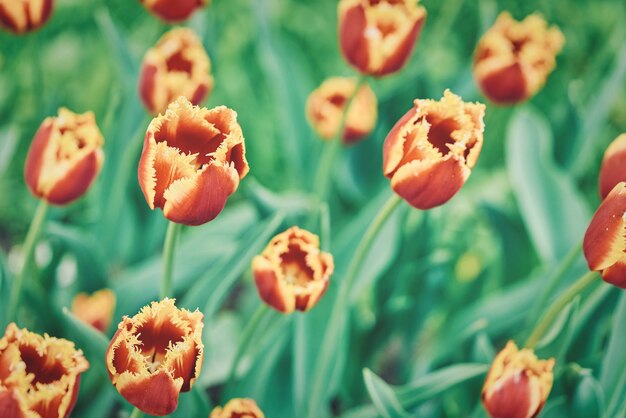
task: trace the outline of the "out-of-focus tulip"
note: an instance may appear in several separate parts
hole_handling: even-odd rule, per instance
[[[110,289],[102,289],[90,295],[84,293],[80,293],[75,296],[72,303],[72,311],[77,318],[102,332],[106,332],[110,324],[114,311],[116,300],[115,294]]]
[[[183,96],[168,106],[166,113],[153,119],[148,128],[138,169],[139,183],[150,209],[157,207],[162,209],[165,217],[174,222],[189,225],[199,225],[214,219],[223,209],[228,197],[236,191],[240,182],[250,170],[245,157],[245,146],[241,128],[237,121],[236,112],[224,106],[208,109],[194,106]]]
[[[585,234],[583,242],[583,251],[590,270],[600,272],[603,280],[618,287],[626,289],[626,182],[619,182],[606,197],[595,213]]]
[[[514,20],[508,12],[502,12],[494,24],[483,36],[479,42],[474,57],[474,76],[478,85],[485,96],[495,103],[504,104],[515,104],[528,99],[538,92],[545,83],[548,76],[553,70],[556,64],[555,56],[559,53],[564,43],[564,36],[555,25],[549,28],[546,22],[541,16],[534,14],[527,17],[521,22]]]
[[[104,154],[102,150],[104,140],[96,124],[94,115],[91,111],[84,114],[76,114],[64,108],[60,108],[57,117],[49,117],[45,119],[39,128],[30,147],[25,164],[25,180],[29,188],[34,195],[52,204],[61,205],[66,204],[82,196],[87,190],[98,174],[104,161]]]
[[[348,101],[354,92],[358,82],[354,78],[332,77],[325,81],[309,95],[306,107],[307,116],[310,123],[321,138],[330,140],[336,136]],[[346,143],[354,143],[366,136],[372,131],[375,126],[377,117],[377,97],[368,85],[364,84],[351,102],[345,124],[345,128],[342,139]]]
[[[19,34],[32,31],[37,29],[44,25],[51,16],[54,5],[54,0],[0,0],[0,26],[14,33]]]
[[[228,402],[225,407],[215,407],[208,418],[265,418],[265,416],[253,399],[235,398]]]
[[[330,277],[334,269],[334,262],[331,254],[319,250],[319,239],[316,235],[297,227],[292,227],[272,239],[262,253],[253,259],[253,270],[256,286],[261,299],[272,308],[284,313],[290,313],[295,310],[306,311],[312,308],[320,300],[327,288]]]
[[[143,308],[138,314],[131,318],[125,316],[118,326],[118,330],[112,339],[106,353],[106,365],[111,381],[122,396],[130,403],[147,414],[159,416],[170,414],[177,408],[179,393],[189,391],[196,380],[201,370],[203,358],[202,327],[202,313],[176,308],[173,299],[166,298]]]
[[[145,8],[158,17],[166,22],[171,23],[181,22],[187,19],[198,9],[208,4],[210,0],[139,0]]]
[[[599,191],[602,199],[606,198],[610,191],[620,182],[626,181],[626,132],[617,137],[609,146],[605,152],[600,170],[599,181]]]
[[[77,400],[81,374],[90,366],[80,350],[76,350],[73,343],[64,339],[53,338],[46,334],[42,336],[17,327],[14,323],[10,323],[0,341],[0,418],[65,418],[69,416]]]
[[[148,111],[154,115],[165,112],[169,104],[180,96],[186,97],[192,104],[197,105],[203,101],[211,91],[213,84],[213,80],[210,74],[211,68],[210,60],[200,41],[191,29],[183,28],[175,28],[163,35],[156,45],[148,51],[144,57],[139,80],[139,91],[141,99]]]
[[[441,101],[416,99],[413,108],[400,119],[392,129],[385,140],[383,154],[383,174],[390,179],[392,189],[410,204],[419,209],[428,209],[445,203],[459,191],[469,176],[479,156],[483,142],[484,125],[483,121],[485,106],[479,103],[464,103],[461,98],[446,90]]]
[[[426,11],[423,6],[418,6],[418,0],[340,0],[338,5],[339,27],[339,43],[342,54],[348,63],[364,74],[376,76],[383,76],[400,70],[408,60],[413,50],[420,33],[426,17]]]
[[[486,379],[482,392],[482,402],[489,415],[493,418],[532,418],[537,416],[543,407],[551,390],[553,382],[553,375],[554,359],[544,360],[539,360],[531,349],[518,349],[514,342],[509,341],[506,346],[495,358]]]

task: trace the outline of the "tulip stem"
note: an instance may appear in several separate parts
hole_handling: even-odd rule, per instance
[[[163,253],[163,264],[164,268],[160,299],[163,299],[170,296],[171,292],[173,272],[174,255],[180,232],[182,225],[178,224],[174,222],[170,222],[166,234]]]
[[[144,415],[142,411],[135,407],[131,413],[129,417],[130,418],[142,418]]]
[[[525,343],[526,348],[533,349],[548,330],[561,311],[580,293],[590,285],[597,281],[597,272],[591,271],[582,276],[567,289],[557,298],[543,317],[537,324]]]
[[[227,382],[227,386],[231,384],[235,380],[240,360],[246,352],[249,344],[258,326],[269,311],[265,304],[261,304],[254,313],[244,329],[240,337],[238,346],[232,364]]]
[[[23,246],[23,263],[21,269],[16,277],[12,287],[7,314],[8,321],[15,321],[17,311],[22,295],[22,289],[26,274],[29,272],[33,259],[35,247],[41,232],[49,206],[45,200],[40,200],[39,204],[33,217]]]

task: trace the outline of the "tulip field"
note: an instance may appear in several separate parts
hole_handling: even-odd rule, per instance
[[[0,418],[136,418],[154,416],[193,418],[626,418],[626,4],[619,0],[316,0],[0,0]]]

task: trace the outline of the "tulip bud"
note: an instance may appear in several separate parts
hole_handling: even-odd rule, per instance
[[[588,227],[583,240],[583,251],[590,270],[600,272],[604,281],[626,290],[626,182],[619,182],[612,190],[603,201],[594,215]]]
[[[125,316],[118,326],[118,330],[112,339],[106,353],[106,365],[111,381],[122,396],[130,403],[147,414],[161,416],[170,414],[177,408],[179,393],[189,391],[198,377],[201,370],[203,360],[202,323],[203,313],[176,308],[173,299],[166,298],[143,308],[138,314],[131,318]]]
[[[238,123],[236,112],[224,106],[208,109],[194,106],[183,96],[168,106],[166,113],[153,119],[149,126],[146,134],[138,171],[139,183],[150,209],[157,207],[162,209],[165,217],[174,222],[189,225],[199,225],[214,219],[223,209],[228,197],[236,191],[240,182],[250,170],[245,157],[245,146],[241,128]]]
[[[540,15],[534,14],[527,17],[521,22],[514,20],[508,12],[502,12],[494,24],[483,36],[479,42],[475,52],[473,70],[476,81],[483,94],[494,103],[503,104],[514,104],[527,100],[538,92],[545,83],[548,76],[553,70],[556,64],[555,56],[560,52],[564,43],[564,37],[558,28],[554,26],[549,28],[546,22]]]
[[[554,359],[544,360],[539,360],[531,349],[519,350],[513,341],[509,341],[506,346],[495,358],[486,379],[482,392],[482,402],[489,416],[493,418],[532,418],[537,416],[542,409],[547,399],[553,384],[553,375]]]
[[[39,128],[30,147],[25,164],[25,180],[29,188],[34,195],[52,204],[64,205],[82,196],[87,190],[100,171],[104,158],[102,148],[104,140],[96,124],[94,115],[91,111],[80,115],[61,107],[58,112],[58,117],[49,117],[45,119]]]
[[[181,22],[188,19],[196,10],[207,5],[210,0],[140,0],[140,1],[146,9],[161,19],[168,23],[174,23]]]
[[[310,123],[321,138],[330,140],[336,136],[342,120],[345,108],[357,85],[357,81],[353,78],[333,77],[325,81],[309,95],[306,107],[307,116]],[[342,139],[347,144],[355,143],[370,133],[375,126],[377,117],[377,100],[376,96],[369,86],[365,83],[351,102],[345,124],[345,128]]]
[[[383,152],[383,167],[384,175],[391,180],[391,188],[410,204],[419,209],[429,209],[447,202],[459,191],[469,176],[479,156],[483,142],[484,125],[483,121],[485,106],[479,103],[466,103],[458,96],[446,90],[441,101],[416,99],[413,108],[400,119],[392,129],[385,140]]]
[[[33,31],[44,25],[50,17],[54,6],[54,0],[0,0],[0,26],[5,28],[13,33],[20,34]]]
[[[89,325],[102,332],[106,332],[109,327],[114,311],[116,300],[115,294],[110,289],[102,289],[90,295],[84,293],[80,293],[75,296],[72,303],[72,312],[77,318]]]
[[[292,227],[274,237],[261,254],[255,257],[252,264],[255,281],[258,292],[262,300],[271,307],[283,313],[290,313],[296,310],[307,311],[316,305],[327,289],[329,279],[334,269],[333,255],[319,250],[319,239],[316,235],[297,227]]]
[[[69,416],[77,400],[81,374],[90,366],[80,350],[76,350],[73,343],[64,339],[53,338],[46,334],[42,336],[21,328],[20,330],[13,322],[7,326],[4,336],[0,340],[0,417],[5,418],[65,418]]]
[[[600,170],[599,185],[600,196],[604,199],[615,186],[620,182],[626,181],[626,133],[617,137],[609,146],[605,152]]]
[[[400,70],[408,60],[420,33],[426,17],[426,11],[423,6],[418,6],[418,0],[340,0],[338,6],[339,28],[339,41],[341,52],[348,63],[364,74],[376,76],[383,76]]]
[[[265,418],[265,416],[259,408],[254,400],[242,398],[236,398],[229,401],[224,408],[217,406],[210,414],[209,418]]]
[[[141,99],[148,111],[154,115],[165,112],[169,103],[173,101],[180,96],[184,96],[194,105],[200,104],[209,94],[213,86],[213,80],[210,74],[211,68],[210,60],[200,41],[191,29],[183,28],[176,28],[163,35],[156,45],[145,54],[139,80],[139,91]]]

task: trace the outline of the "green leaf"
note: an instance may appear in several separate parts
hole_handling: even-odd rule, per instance
[[[586,372],[577,384],[573,397],[571,405],[571,410],[569,416],[576,418],[596,417],[601,418],[605,417],[605,399],[604,392],[601,385],[593,376],[590,370],[583,370]]]
[[[574,328],[577,322],[580,303],[580,296],[578,296],[560,313],[550,329],[546,333],[537,345],[537,353],[540,358],[544,358],[555,357],[558,364],[563,359],[571,342]]]
[[[0,131],[0,176],[2,176],[8,167],[12,160],[12,158],[17,146],[19,137],[17,130],[14,128],[7,128]]]
[[[604,390],[608,403],[607,416],[612,418],[623,406],[623,401],[626,394],[626,357],[624,354],[624,347],[626,347],[626,328],[624,325],[626,322],[626,294],[622,292],[613,320],[613,325],[611,335],[601,368],[600,379],[601,386]]]
[[[367,390],[378,412],[385,418],[407,418],[409,415],[402,407],[392,388],[379,377],[370,370],[366,368],[363,371],[363,376]]]
[[[105,355],[109,342],[106,336],[99,331],[80,320],[71,312],[67,308],[63,308],[62,311],[66,324],[74,342],[75,342],[77,347],[83,350],[85,356],[90,363],[92,367],[102,367],[104,370],[104,363]]]

